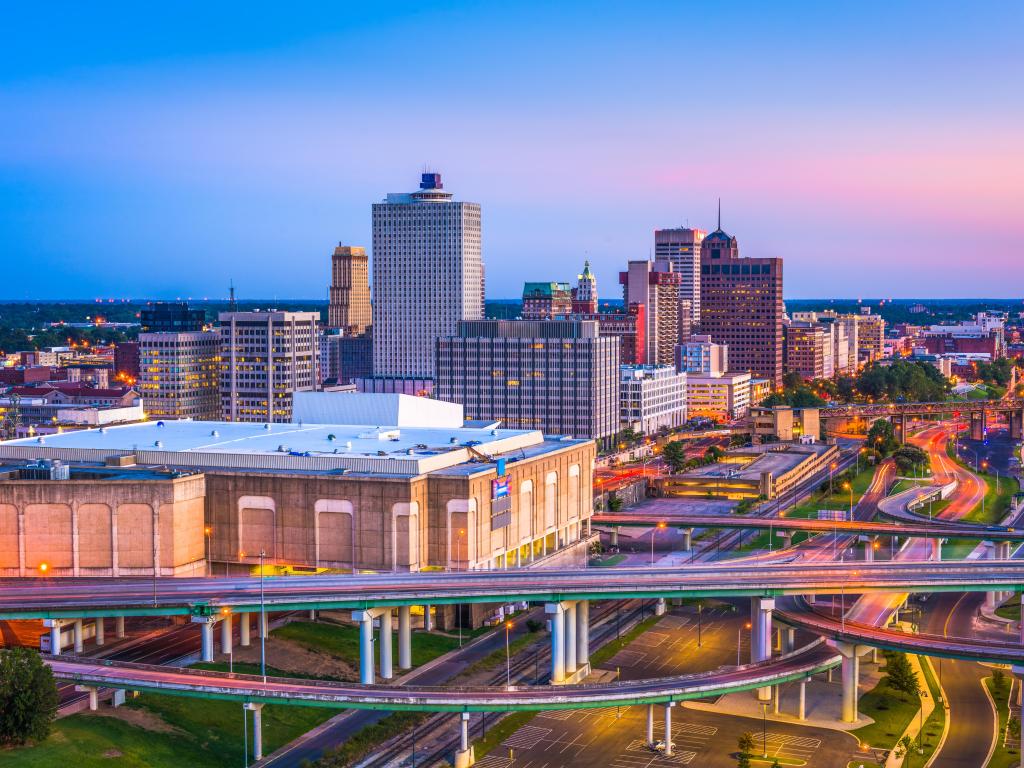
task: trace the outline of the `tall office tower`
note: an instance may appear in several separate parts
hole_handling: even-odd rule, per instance
[[[700,254],[702,242],[707,233],[700,229],[682,227],[678,228],[655,230],[655,259],[668,259],[673,264],[673,271],[681,275],[680,298],[690,302],[690,327],[698,326],[700,321],[701,299]]]
[[[768,379],[776,389],[781,387],[783,370],[783,263],[781,258],[740,258],[737,239],[725,233],[720,226],[701,243],[701,332],[711,336],[713,342],[728,345],[730,370],[750,372],[756,377]]]
[[[644,305],[647,325],[647,358],[641,362],[653,365],[675,365],[675,347],[679,342],[679,295],[681,276],[673,271],[671,262],[659,259],[655,261],[639,260],[629,262],[627,271],[620,273],[619,280],[623,288],[624,304],[628,306],[635,303]]]
[[[572,312],[573,304],[572,292],[568,283],[546,282],[526,282],[524,286],[522,297],[522,308],[521,317],[525,320],[549,320],[557,318],[564,318]]]
[[[269,311],[223,312],[219,314],[222,355],[220,389],[223,420],[249,422],[290,422],[292,414],[292,393],[298,391],[315,391],[318,381],[318,312]]]
[[[802,321],[793,321],[784,326],[784,352],[783,356],[784,368],[787,373],[798,373],[804,380],[813,380],[831,377],[834,373],[831,330],[822,324]]]
[[[143,398],[144,408],[148,416],[169,419],[216,420],[220,415],[219,382],[220,370],[220,337],[217,331],[205,330],[205,312],[201,309],[190,309],[186,303],[168,303],[158,302],[140,312],[141,331],[138,337],[139,374],[137,387]]]
[[[577,286],[573,292],[572,313],[577,314],[594,314],[598,312],[598,295],[596,278],[591,271],[589,261],[585,261],[583,272],[577,276]]]
[[[363,247],[345,246],[339,243],[332,255],[332,277],[329,292],[328,327],[341,330],[347,335],[357,335],[363,333],[371,322],[371,311],[368,258]]]
[[[380,377],[429,379],[434,376],[436,338],[454,335],[459,321],[483,318],[483,268],[481,246],[481,213],[479,204],[454,201],[452,193],[444,191],[440,174],[424,173],[418,192],[388,194],[385,201],[373,205],[373,374]]]
[[[619,427],[619,340],[599,335],[598,322],[565,320],[546,321],[506,320],[460,322],[457,334],[437,339],[437,374],[435,395],[441,400],[463,404],[466,419],[500,420],[506,428],[539,430],[544,433],[594,439],[603,444],[611,442]]]
[[[871,314],[871,307],[862,306],[860,315],[856,316],[858,330],[859,350],[858,354],[861,361],[870,362],[884,357],[885,344],[884,340],[885,322],[881,316]]]

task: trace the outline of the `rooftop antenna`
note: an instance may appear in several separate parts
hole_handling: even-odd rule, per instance
[[[719,196],[718,201],[718,230],[721,231],[721,199]]]
[[[233,282],[233,279],[231,279],[229,289],[229,311],[233,312],[237,311],[237,305],[235,297],[235,290]]]

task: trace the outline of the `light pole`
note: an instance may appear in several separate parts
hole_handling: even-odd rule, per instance
[[[849,491],[849,511],[848,520],[852,522],[854,518],[853,509],[853,490],[852,485],[849,481],[844,484],[844,489]]]
[[[766,702],[760,702],[762,710],[763,727],[762,732],[763,746],[762,753],[762,757],[766,759],[768,756],[766,742],[766,715],[768,703]]]
[[[266,683],[265,646],[265,642],[267,631],[267,620],[265,608],[264,577],[264,568],[265,550],[261,547],[260,554],[260,629],[261,648],[260,652],[261,674],[263,678],[263,682]]]
[[[211,538],[212,528],[208,526],[205,526],[204,531],[206,542],[206,559],[208,571],[208,577],[212,575],[211,550]]]
[[[698,601],[698,647],[702,647],[702,601]]]
[[[667,524],[663,521],[659,521],[656,526],[652,528],[651,535],[651,558],[650,563],[653,567],[655,563],[654,556],[654,550],[655,534],[658,530],[662,530],[666,528]]]
[[[836,462],[832,462],[829,466],[829,489],[830,497],[833,493],[833,473],[837,466]]]
[[[741,666],[741,656],[742,634],[743,629],[751,630],[751,622],[747,622],[737,630],[737,666]]]
[[[246,703],[243,701],[243,731],[244,757],[243,764],[244,768],[248,768],[248,718],[247,714]]]
[[[466,532],[465,529],[460,528],[458,532],[457,545],[457,552],[458,562],[462,563],[462,558],[461,554],[462,550],[462,539]],[[459,647],[461,648],[463,644],[463,636],[461,618],[462,613],[461,606],[457,606],[457,612],[456,619],[459,629]],[[507,565],[507,558],[506,560],[506,567]]]
[[[506,649],[506,659],[507,665],[506,686],[507,690],[511,688],[510,677],[510,631],[513,625],[513,621],[505,621]]]

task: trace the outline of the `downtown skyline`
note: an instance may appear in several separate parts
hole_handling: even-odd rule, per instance
[[[1009,41],[1021,10],[998,3],[962,9],[918,4],[875,12],[797,4],[770,12],[748,3],[732,7],[647,5],[631,15],[602,8],[582,20],[577,8],[502,10],[484,3],[278,14],[266,7],[258,22],[215,11],[200,25],[185,11],[143,20],[123,6],[89,17],[69,6],[57,21],[26,10],[15,17],[0,76],[0,246],[9,265],[3,299],[45,298],[223,296],[232,277],[245,297],[322,297],[335,242],[370,247],[370,206],[391,191],[411,189],[424,166],[442,173],[458,199],[480,203],[488,299],[514,298],[525,281],[571,279],[589,258],[603,298],[618,296],[615,275],[625,261],[649,256],[655,229],[686,225],[712,230],[720,196],[724,229],[738,238],[745,255],[787,260],[786,298],[955,297],[1014,298],[1024,234],[1013,204],[1022,197],[1021,105],[1013,87],[1023,59]],[[27,44],[45,29],[52,42],[45,54]],[[949,64],[952,38],[973,56]],[[951,90],[971,107],[951,114]],[[444,60],[442,68],[421,66],[429,55]]]

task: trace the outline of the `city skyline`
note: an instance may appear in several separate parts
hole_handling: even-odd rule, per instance
[[[615,295],[615,276],[625,262],[652,254],[655,230],[683,226],[713,230],[718,197],[723,200],[723,229],[738,237],[746,255],[787,260],[787,298],[1014,296],[1012,272],[1024,244],[1024,228],[1013,208],[1024,192],[1018,135],[1022,108],[1013,86],[1023,61],[1011,37],[1022,10],[994,4],[962,8],[912,4],[880,14],[800,3],[781,11],[746,5],[645,6],[636,13],[601,8],[585,15],[572,5],[562,8],[435,5],[257,14],[249,21],[226,9],[205,11],[202,26],[185,10],[144,17],[124,6],[93,14],[68,6],[55,21],[30,10],[16,13],[3,49],[0,83],[0,240],[9,264],[4,298],[221,296],[233,277],[244,296],[320,297],[331,266],[323,254],[338,241],[370,247],[370,206],[392,189],[409,189],[425,166],[442,173],[463,199],[480,203],[489,298],[514,298],[528,280],[570,280],[589,258],[603,296]],[[972,52],[970,60],[950,60],[950,39]],[[970,101],[971,109],[950,113],[950,92]],[[419,64],[430,55],[443,57],[443,68]],[[133,265],[112,275],[97,263]],[[38,264],[47,264],[48,280],[38,280]],[[34,46],[44,30],[50,45]],[[541,55],[519,56],[526,45]]]

